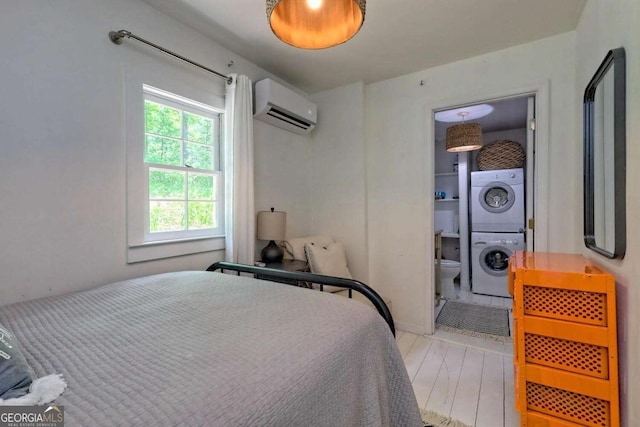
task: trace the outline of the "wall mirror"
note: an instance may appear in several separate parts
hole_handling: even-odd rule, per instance
[[[623,258],[626,250],[626,183],[626,149],[625,52],[623,47],[608,52],[604,60],[585,89],[583,109],[584,135],[584,240],[587,247],[609,258]]]

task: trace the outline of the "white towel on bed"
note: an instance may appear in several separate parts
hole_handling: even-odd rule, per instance
[[[67,382],[63,379],[62,374],[53,374],[34,380],[31,385],[28,394],[17,398],[12,398],[4,400],[0,398],[0,406],[10,406],[39,405],[43,405],[51,402],[57,398],[63,393],[67,386]]]

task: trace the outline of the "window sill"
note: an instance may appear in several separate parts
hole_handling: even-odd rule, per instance
[[[166,241],[148,242],[129,246],[127,250],[127,263],[130,264],[140,262],[192,254],[225,249],[225,236],[216,236]]]

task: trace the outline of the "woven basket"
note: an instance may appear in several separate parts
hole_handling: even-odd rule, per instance
[[[509,140],[496,140],[483,146],[479,151],[476,159],[479,170],[488,170],[505,169],[520,168],[524,166],[526,154],[523,148],[518,142]]]

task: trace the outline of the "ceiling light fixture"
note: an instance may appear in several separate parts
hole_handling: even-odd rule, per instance
[[[463,123],[448,127],[446,131],[446,150],[449,152],[458,152],[476,150],[482,148],[482,131],[480,123],[464,123],[465,117],[470,114],[464,110],[456,114],[462,118]]]
[[[322,4],[322,0],[307,0],[308,7],[314,10],[318,9]]]
[[[464,117],[468,120],[474,120],[489,115],[494,111],[494,106],[487,104],[479,104],[442,111],[435,112],[435,120],[439,122],[456,122],[460,120],[459,112],[469,113]]]
[[[345,42],[354,36],[360,29],[364,21],[366,5],[366,0],[308,0],[304,1],[296,0],[266,0],[266,12],[272,30],[277,37],[287,44],[304,49],[322,49],[338,45]]]

